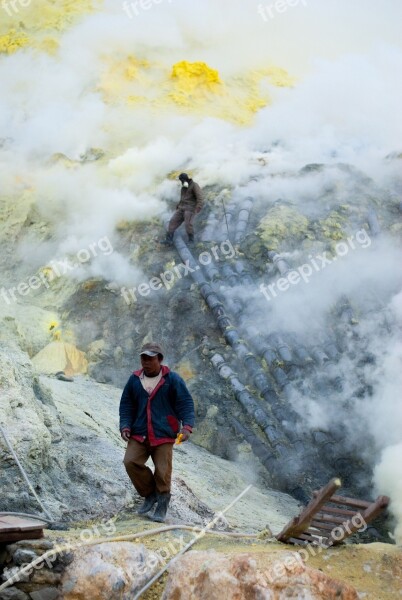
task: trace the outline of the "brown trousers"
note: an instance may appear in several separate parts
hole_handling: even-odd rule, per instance
[[[172,471],[173,453],[173,443],[165,443],[158,446],[150,446],[149,441],[141,443],[131,438],[128,443],[123,462],[127,472],[133,484],[139,495],[145,497],[155,491],[159,493],[163,493],[170,492]],[[145,465],[150,455],[155,466],[155,472]]]
[[[194,211],[187,209],[177,209],[173,215],[169,223],[168,228],[168,233],[173,233],[184,221],[187,234],[194,234],[194,226],[193,226],[195,214]]]

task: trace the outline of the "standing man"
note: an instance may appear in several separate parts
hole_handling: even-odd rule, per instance
[[[195,215],[199,213],[203,205],[203,196],[200,186],[195,182],[185,173],[181,173],[178,177],[182,184],[180,201],[176,208],[176,210],[169,223],[166,238],[162,243],[166,245],[172,245],[174,232],[184,221],[189,243],[194,243],[194,228],[193,224]]]
[[[184,442],[189,439],[194,423],[194,402],[182,378],[162,363],[163,355],[161,347],[157,342],[146,343],[141,349],[140,356],[142,368],[131,375],[123,391],[120,403],[120,430],[123,440],[128,442],[124,460],[126,470],[136,490],[145,499],[137,514],[147,514],[157,502],[157,505],[151,519],[158,522],[164,522],[171,495],[171,484],[173,449],[176,437],[180,433]],[[155,467],[154,473],[145,464],[150,455]]]

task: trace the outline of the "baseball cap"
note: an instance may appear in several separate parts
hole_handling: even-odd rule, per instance
[[[161,355],[163,360],[163,352],[161,347],[159,343],[154,342],[150,342],[143,345],[140,352],[140,355],[144,354],[152,357],[160,354]]]

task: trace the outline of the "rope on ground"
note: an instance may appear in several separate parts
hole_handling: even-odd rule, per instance
[[[7,446],[16,463],[19,468],[21,473],[29,488],[32,493],[43,511],[52,524],[54,520],[50,512],[46,509],[37,495],[22,465],[19,460],[7,435],[2,425],[0,425],[0,430],[3,436]]]
[[[120,536],[116,536],[112,538],[106,537],[95,540],[81,541],[74,545],[70,543],[59,546],[48,551],[23,567],[1,585],[0,586],[0,593],[11,585],[26,573],[30,571],[32,567],[34,567],[44,561],[45,559],[61,553],[65,551],[71,551],[79,547],[95,545],[103,543],[112,542],[128,541],[139,538],[155,535],[171,530],[188,530],[193,532],[197,531],[204,533],[220,536],[224,535],[227,536],[249,538],[257,538],[259,534],[251,534],[236,532],[207,531],[203,528],[195,526],[177,525],[168,525],[158,528],[149,530],[145,530],[137,533]]]

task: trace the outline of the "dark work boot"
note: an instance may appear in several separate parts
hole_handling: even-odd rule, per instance
[[[194,243],[194,234],[188,234],[188,243],[189,245],[193,245]]]
[[[167,231],[165,240],[161,241],[160,243],[163,245],[172,246],[173,244],[173,233],[170,233],[168,232]]]
[[[137,510],[137,514],[145,514],[149,512],[157,501],[158,500],[157,493],[153,491],[150,495],[146,496],[144,501],[140,508]]]
[[[164,522],[165,520],[166,514],[171,497],[170,493],[157,494],[158,498],[158,503],[154,513],[150,518],[154,521],[159,522]]]

